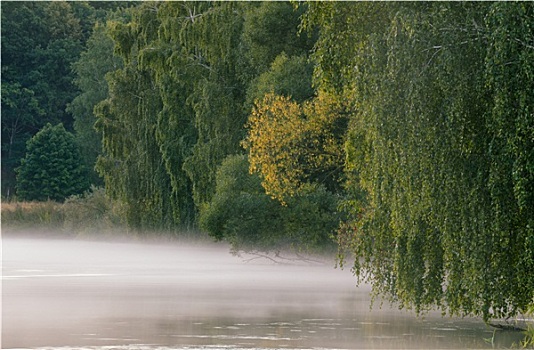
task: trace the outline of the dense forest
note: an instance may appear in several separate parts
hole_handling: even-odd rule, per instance
[[[103,186],[110,201],[121,205],[124,225],[142,230],[197,228],[231,244],[235,249],[317,251],[337,248],[341,265],[349,263],[359,281],[372,283],[374,292],[418,313],[435,307],[451,314],[501,318],[524,313],[534,302],[534,47],[534,3],[523,2],[142,2],[2,2],[2,199],[59,201]]]

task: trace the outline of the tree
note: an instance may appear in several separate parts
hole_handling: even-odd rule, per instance
[[[211,199],[215,192],[216,170],[228,154],[234,154],[240,151],[239,143],[244,134],[243,126],[247,117],[242,107],[245,96],[246,86],[239,78],[239,68],[238,63],[241,58],[240,39],[243,23],[243,5],[239,3],[214,3],[209,6],[193,5],[193,13],[195,9],[198,16],[194,21],[185,22],[184,38],[180,41],[185,53],[184,59],[195,69],[195,79],[193,79],[192,89],[187,97],[187,104],[192,108],[194,125],[197,137],[191,153],[184,161],[183,168],[187,173],[193,186],[193,198],[197,208]],[[185,77],[180,79],[185,84]],[[219,28],[215,32],[212,28]]]
[[[73,34],[72,42],[57,31],[53,32],[49,22],[54,20],[54,13],[48,9],[51,4],[26,2],[14,3],[2,3],[2,50],[2,189],[2,195],[15,195],[15,168],[23,157],[26,142],[48,122],[56,123],[61,121],[68,124],[69,120],[61,120],[64,111],[49,107],[59,104],[59,95],[64,94],[51,83],[59,79],[69,79],[69,57],[73,51],[78,33],[75,21],[68,21],[71,25],[68,32]],[[56,62],[49,61],[54,50],[61,47],[61,54],[53,58]],[[53,76],[57,67],[65,70],[61,71],[58,77]],[[52,5],[63,10],[68,4]],[[70,93],[76,92],[69,84]]]
[[[485,80],[490,92],[491,109],[486,115],[486,127],[489,133],[486,145],[490,164],[487,185],[491,202],[493,238],[497,247],[505,247],[493,253],[501,263],[497,277],[505,277],[511,282],[499,290],[502,294],[500,301],[502,310],[506,310],[509,302],[522,312],[530,300],[530,310],[534,310],[534,276],[527,272],[534,270],[534,83],[534,47],[527,42],[534,36],[534,6],[530,4],[510,4],[500,3],[490,7],[486,20],[489,36],[485,64]]]
[[[167,43],[159,41],[158,32],[160,28],[159,7],[164,4],[145,3],[132,10],[132,18],[125,22],[117,20],[108,22],[108,31],[114,42],[114,52],[123,60],[123,67],[106,75],[109,86],[108,98],[97,105],[95,110],[97,117],[96,127],[103,137],[103,152],[97,161],[97,169],[104,179],[107,193],[114,199],[125,206],[125,221],[131,227],[138,229],[164,228],[169,229],[192,224],[194,217],[190,182],[182,168],[183,160],[195,138],[191,131],[190,115],[182,103],[187,96],[183,93],[189,88],[178,83],[174,85],[173,74],[161,73],[182,56],[179,51],[168,50]]]
[[[532,276],[532,211],[523,205],[532,201],[532,133],[531,93],[532,89],[532,52],[525,40],[532,37],[532,4],[434,3],[400,4],[379,4],[317,3],[310,7],[306,20],[319,25],[320,35],[314,57],[317,63],[315,79],[318,85],[333,92],[353,106],[347,140],[346,187],[350,196],[344,206],[351,217],[343,227],[338,237],[345,248],[355,255],[354,270],[359,279],[371,282],[375,293],[387,296],[402,307],[414,308],[419,312],[435,306],[456,315],[479,315],[486,319],[513,316],[525,310],[531,302],[534,291]]]
[[[31,138],[27,145],[27,151],[26,155],[17,171],[17,184],[18,196],[24,200],[51,200],[62,201],[69,196],[84,193],[89,187],[85,169],[74,136],[65,130],[62,124],[54,126],[48,124]]]
[[[45,111],[40,107],[33,91],[27,88],[23,88],[19,83],[2,82],[2,92],[1,96],[2,110],[2,186],[5,196],[9,197],[14,194],[16,181],[15,180],[16,175],[14,171],[24,154],[25,148],[25,141],[31,137],[33,128],[41,123],[37,120],[42,117]]]
[[[254,108],[254,101],[263,99],[266,94],[271,93],[291,98],[295,102],[301,103],[313,97],[315,92],[312,86],[312,81],[313,65],[309,61],[307,55],[288,57],[286,53],[282,52],[272,63],[269,70],[261,74],[249,83],[247,91],[247,96],[244,107],[249,114]]]
[[[215,192],[217,168],[228,155],[242,152],[240,142],[245,135],[244,125],[248,114],[244,107],[249,80],[255,77],[243,73],[244,57],[250,54],[240,40],[244,33],[244,21],[256,5],[240,3],[170,2],[166,3],[144,3],[133,11],[132,20],[122,23],[118,21],[109,22],[108,30],[115,44],[115,53],[124,60],[125,67],[108,75],[110,90],[108,99],[97,106],[99,131],[103,133],[104,155],[98,159],[98,167],[110,192],[118,200],[126,201],[131,208],[132,225],[155,212],[172,212],[172,221],[167,214],[153,219],[164,220],[164,224],[193,222],[200,207],[210,201]],[[284,41],[289,33],[296,33],[296,27],[281,29],[268,25],[269,30],[274,30]],[[290,4],[276,4],[272,8],[283,7],[283,13],[291,17],[296,26],[297,20]],[[306,60],[302,57],[287,63],[293,69]],[[171,198],[166,204],[169,208],[162,208],[160,198]],[[153,191],[167,193],[169,184],[171,195],[161,197]],[[257,38],[246,41],[252,45]],[[146,182],[152,184],[146,187],[141,185]],[[308,65],[303,71],[311,71]]]
[[[79,60],[73,63],[73,69],[76,74],[75,83],[80,90],[80,92],[67,107],[67,111],[73,114],[74,120],[74,128],[77,141],[79,142],[83,158],[90,175],[90,182],[95,185],[103,183],[94,169],[97,157],[101,152],[101,135],[97,133],[94,127],[96,120],[94,113],[94,107],[108,96],[108,84],[105,79],[105,75],[110,72],[120,68],[122,63],[119,58],[113,55],[113,41],[106,32],[105,26],[98,22],[95,25],[93,31],[86,44],[86,50],[81,53]]]
[[[277,57],[283,53],[290,57],[307,55],[312,48],[316,38],[312,31],[299,36],[299,21],[307,6],[306,4],[296,8],[290,2],[277,2],[263,1],[244,5],[243,17],[244,21],[240,44],[242,58],[239,62],[240,69],[239,74],[242,80],[246,84],[268,70]]]
[[[269,92],[262,100],[258,100],[248,122],[249,133],[243,144],[249,152],[250,166],[251,173],[259,173],[262,180],[262,184],[268,194],[282,202],[295,195],[308,183],[314,183],[321,184],[334,193],[338,191],[343,161],[343,142],[346,130],[346,117],[341,103],[326,93],[320,93],[316,98],[301,105],[293,101],[289,97],[279,96]]]

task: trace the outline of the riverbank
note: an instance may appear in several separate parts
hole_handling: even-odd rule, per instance
[[[178,237],[192,239],[209,240],[207,235],[189,227],[172,229],[159,228],[140,230],[129,229],[122,219],[124,208],[111,202],[106,196],[102,188],[94,188],[83,196],[74,196],[62,203],[50,200],[42,202],[21,202],[17,201],[3,202],[1,206],[2,232],[10,235],[41,236],[51,237],[56,236],[81,237],[85,236],[100,237],[108,239],[120,240],[120,236],[173,239]]]
[[[37,202],[3,202],[1,207],[2,229],[2,238],[70,239],[90,241],[121,242],[136,242],[149,244],[170,243],[180,243],[210,245],[224,245],[233,254],[239,256],[245,261],[252,261],[261,260],[284,264],[295,262],[320,263],[335,265],[335,253],[327,252],[311,254],[294,250],[290,248],[267,252],[254,249],[238,250],[226,243],[218,242],[206,233],[194,228],[189,227],[170,229],[161,228],[157,229],[134,230],[128,227],[121,218],[122,208],[115,206],[105,197],[103,189],[98,189],[84,196],[71,198],[62,203],[53,201]]]

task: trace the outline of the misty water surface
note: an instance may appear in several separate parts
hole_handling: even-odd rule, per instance
[[[334,261],[320,262],[286,261],[282,264],[249,256],[232,256],[227,245],[171,242],[108,242],[73,239],[20,238],[3,235],[2,348],[155,350],[180,349],[263,349],[286,348],[294,349],[477,348],[492,348],[486,339],[493,338],[495,346],[509,346],[519,336],[493,332],[479,320],[442,318],[437,314],[431,314],[422,319],[411,313],[385,307],[370,309],[369,287],[356,287],[351,271],[334,269]]]

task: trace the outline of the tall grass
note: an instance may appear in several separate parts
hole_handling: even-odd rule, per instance
[[[57,229],[63,226],[64,218],[64,214],[62,208],[62,204],[52,201],[47,201],[45,202],[20,202],[2,203],[1,211],[2,227],[5,228],[18,228],[23,229],[37,227],[45,229]]]
[[[23,230],[34,230],[78,234],[111,231],[123,228],[118,210],[106,196],[102,188],[93,188],[84,195],[71,197],[62,203],[52,201],[38,202],[3,202],[1,208],[2,228],[10,231]]]
[[[181,239],[205,241],[212,240],[204,233],[200,232],[193,227],[188,227],[165,230],[138,230],[127,226],[122,219],[126,209],[119,204],[112,201],[106,196],[103,188],[93,188],[83,195],[69,197],[64,203],[51,201],[39,202],[3,202],[1,208],[2,230],[9,232],[25,232],[82,236],[87,235],[92,237],[99,236],[104,237],[114,236],[119,237],[124,235],[159,239]]]

